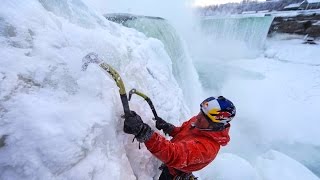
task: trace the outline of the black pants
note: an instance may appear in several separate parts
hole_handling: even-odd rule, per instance
[[[163,167],[162,173],[161,174],[159,178],[159,180],[173,180],[174,176],[170,174],[170,173],[167,167]]]
[[[192,173],[187,174],[189,173],[183,173],[185,172],[179,171],[179,174],[181,175],[174,177],[176,176],[171,175],[168,168],[166,166],[162,166],[162,168],[161,166],[162,172],[159,178],[159,180],[197,180],[197,176],[196,178]],[[176,171],[178,171],[177,169]]]

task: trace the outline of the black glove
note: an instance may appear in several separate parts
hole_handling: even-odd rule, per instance
[[[175,126],[171,124],[166,122],[166,121],[159,117],[157,117],[156,120],[156,128],[159,130],[164,130],[162,131],[166,134],[170,134],[172,130],[173,130]]]
[[[140,116],[133,111],[131,111],[131,113],[129,116],[125,117],[124,126],[124,132],[128,134],[133,134],[139,142],[144,142],[150,139],[153,133],[153,131],[150,127],[150,126],[144,123],[143,122]]]

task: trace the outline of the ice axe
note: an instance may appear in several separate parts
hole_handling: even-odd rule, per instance
[[[154,120],[157,120],[159,118],[152,102],[150,98],[146,95],[139,91],[135,89],[131,89],[129,92],[129,101],[131,100],[132,94],[136,94],[143,98],[144,98],[145,102],[146,100],[149,105],[152,111],[154,116]]]
[[[119,92],[121,100],[123,107],[125,117],[127,117],[131,115],[131,111],[130,111],[128,99],[125,88],[124,84],[118,72],[111,66],[103,61],[96,53],[92,52],[88,54],[82,59],[83,64],[82,66],[82,70],[85,71],[90,63],[94,63],[99,65],[99,66],[103,71],[108,73],[113,79],[116,83],[116,84],[119,88]]]

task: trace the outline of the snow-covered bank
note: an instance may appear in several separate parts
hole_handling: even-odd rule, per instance
[[[274,35],[268,42],[268,46],[271,48],[267,48],[265,52],[265,57],[272,59],[278,60],[284,62],[295,64],[315,66],[320,66],[320,62],[319,57],[320,59],[319,45],[308,44],[304,44],[304,40],[303,40],[302,36],[296,35],[281,34],[277,35]],[[319,41],[315,41],[315,43],[319,44]],[[281,51],[278,50],[281,49]]]

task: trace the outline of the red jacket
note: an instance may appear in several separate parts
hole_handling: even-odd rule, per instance
[[[194,171],[197,171],[203,168],[213,161],[217,154],[219,150],[221,145],[224,146],[228,143],[230,139],[229,134],[229,127],[224,130],[219,132],[209,131],[200,130],[191,126],[191,123],[195,122],[197,118],[193,117],[188,121],[184,122],[181,127],[175,127],[169,135],[173,137],[170,141],[165,139],[164,137],[155,132],[149,140],[145,142],[145,144],[148,150],[168,167],[171,174],[173,175],[177,175],[177,173],[174,169],[182,171],[186,173],[190,173]]]

